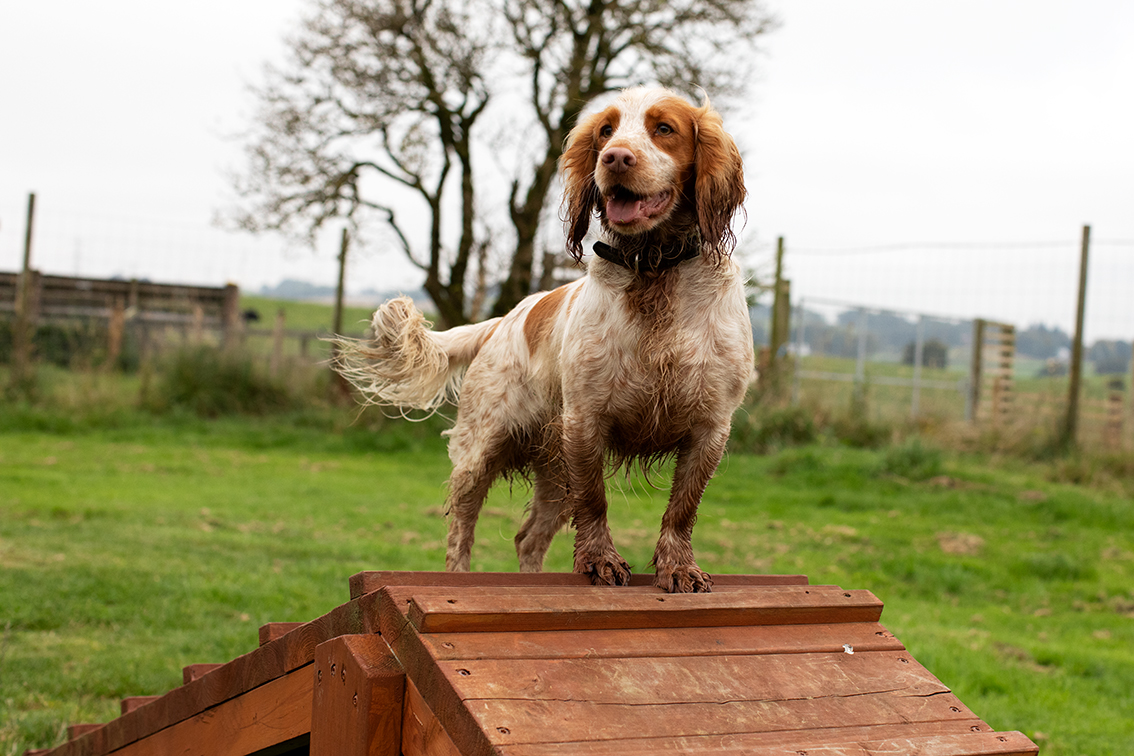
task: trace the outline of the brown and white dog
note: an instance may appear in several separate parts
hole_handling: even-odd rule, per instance
[[[631,571],[615,548],[607,521],[606,464],[651,463],[675,454],[674,478],[653,560],[657,586],[669,592],[708,592],[713,582],[696,564],[690,539],[700,499],[725,450],[731,419],[753,375],[753,342],[741,271],[730,256],[735,240],[730,224],[745,196],[740,153],[708,102],[698,108],[666,89],[630,89],[601,111],[582,118],[569,136],[560,165],[564,185],[568,251],[578,260],[593,217],[597,212],[601,235],[583,278],[549,292],[532,294],[505,317],[435,333],[406,297],[387,302],[373,315],[373,341],[340,341],[339,368],[372,403],[432,410],[459,397],[456,424],[448,434],[453,471],[449,482],[447,570],[468,571],[475,523],[490,486],[499,476],[521,471],[534,479],[533,501],[515,540],[521,571],[539,571],[554,534],[571,520],[575,528],[574,568],[597,584],[626,585]]]

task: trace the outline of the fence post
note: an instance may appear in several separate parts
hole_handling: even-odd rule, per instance
[[[279,308],[275,320],[273,331],[273,344],[269,370],[272,376],[278,376],[282,363],[282,358],[285,330],[286,314],[284,308]]]
[[[1131,358],[1129,369],[1130,389],[1127,393],[1129,405],[1129,415],[1128,422],[1124,424],[1130,429],[1130,435],[1134,440],[1134,343],[1132,343]]]
[[[913,382],[911,400],[911,419],[917,419],[919,412],[920,386],[922,365],[924,358],[924,315],[919,315],[916,331],[914,355]]]
[[[125,302],[119,297],[114,300],[108,325],[108,340],[107,355],[104,369],[109,372],[114,370],[122,350],[125,322]]]
[[[865,397],[865,367],[867,344],[867,329],[868,315],[865,307],[858,307],[857,333],[857,351],[855,373],[854,379],[855,383],[854,393],[856,401],[863,401]]]
[[[804,302],[801,298],[797,306],[796,344],[792,393],[791,402],[793,406],[798,406],[800,400],[801,380],[801,365],[805,340],[805,319]]]
[[[21,273],[17,276],[14,307],[14,317],[12,340],[12,368],[10,378],[10,389],[18,393],[25,393],[30,389],[33,376],[32,360],[33,356],[34,316],[33,295],[33,273],[31,269],[31,254],[34,224],[35,204],[35,193],[29,193],[28,198],[24,252]]]
[[[348,227],[344,226],[342,230],[340,248],[338,278],[334,308],[332,330],[335,335],[341,334],[342,326],[345,284],[345,271],[350,238]],[[332,371],[332,389],[340,400],[349,400],[350,394],[350,385],[346,378],[337,371]],[[337,346],[333,345],[331,356],[333,365],[337,357]]]
[[[239,304],[239,288],[234,284],[225,285],[222,325],[223,331],[222,341],[224,350],[237,348],[240,335],[241,323]]]
[[[1067,412],[1061,441],[1065,448],[1074,445],[1077,435],[1083,349],[1083,333],[1085,310],[1086,282],[1087,277],[1090,234],[1090,225],[1084,225],[1082,231],[1075,334],[1072,343]]]
[[[791,314],[790,297],[790,283],[783,279],[783,273],[784,237],[779,237],[777,241],[776,270],[770,340],[770,363],[773,367],[780,361],[779,351],[789,339],[789,322]]]
[[[998,323],[997,356],[993,389],[993,420],[994,426],[998,427],[1006,420],[1012,409],[1013,397],[1013,370],[1015,351],[1015,326],[1008,324]]]
[[[193,307],[191,323],[189,333],[189,343],[195,347],[200,345],[203,341],[204,319],[204,312],[203,308],[199,303],[195,303]],[[227,328],[225,332],[227,335]]]
[[[1122,448],[1123,442],[1123,427],[1124,381],[1120,378],[1115,378],[1108,382],[1108,394],[1106,416],[1106,424],[1104,434],[1104,442],[1109,450],[1117,450]]]
[[[973,320],[972,352],[970,366],[969,385],[966,406],[966,420],[970,422],[976,422],[979,405],[981,389],[983,348],[985,320],[978,318]]]

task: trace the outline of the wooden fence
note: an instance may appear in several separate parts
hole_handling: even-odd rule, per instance
[[[30,271],[24,315],[31,323],[72,319],[98,319],[107,321],[110,331],[120,333],[126,321],[155,325],[177,326],[187,329],[219,331],[227,343],[237,335],[240,323],[238,286],[208,287],[154,283],[150,281],[82,278],[41,274],[37,271]],[[0,272],[0,313],[15,313],[21,274]]]

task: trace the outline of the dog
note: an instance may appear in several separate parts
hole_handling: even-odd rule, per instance
[[[407,297],[384,303],[372,317],[372,341],[339,340],[337,366],[370,403],[434,411],[449,401],[459,406],[454,427],[447,432],[453,469],[449,482],[446,570],[468,571],[478,515],[491,485],[498,477],[519,472],[533,479],[533,501],[514,541],[521,571],[539,571],[554,535],[570,522],[575,528],[574,569],[598,585],[627,585],[631,570],[615,548],[607,520],[606,469],[676,457],[672,486],[653,560],[656,586],[668,592],[710,592],[713,580],[695,562],[691,538],[699,502],[725,451],[731,419],[754,375],[753,340],[741,270],[730,256],[736,241],[731,225],[746,196],[740,152],[707,99],[698,107],[666,89],[625,89],[608,107],[582,117],[567,138],[560,163],[567,251],[581,263],[584,242],[597,216],[599,237],[584,277],[551,291],[529,295],[505,316],[436,333]]]

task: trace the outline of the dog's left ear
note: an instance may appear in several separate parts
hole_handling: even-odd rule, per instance
[[[731,226],[733,216],[741,206],[747,194],[743,178],[743,167],[740,153],[732,137],[724,131],[721,116],[706,102],[695,111],[695,199],[698,225],[703,241],[723,254],[730,254],[737,240]]]

